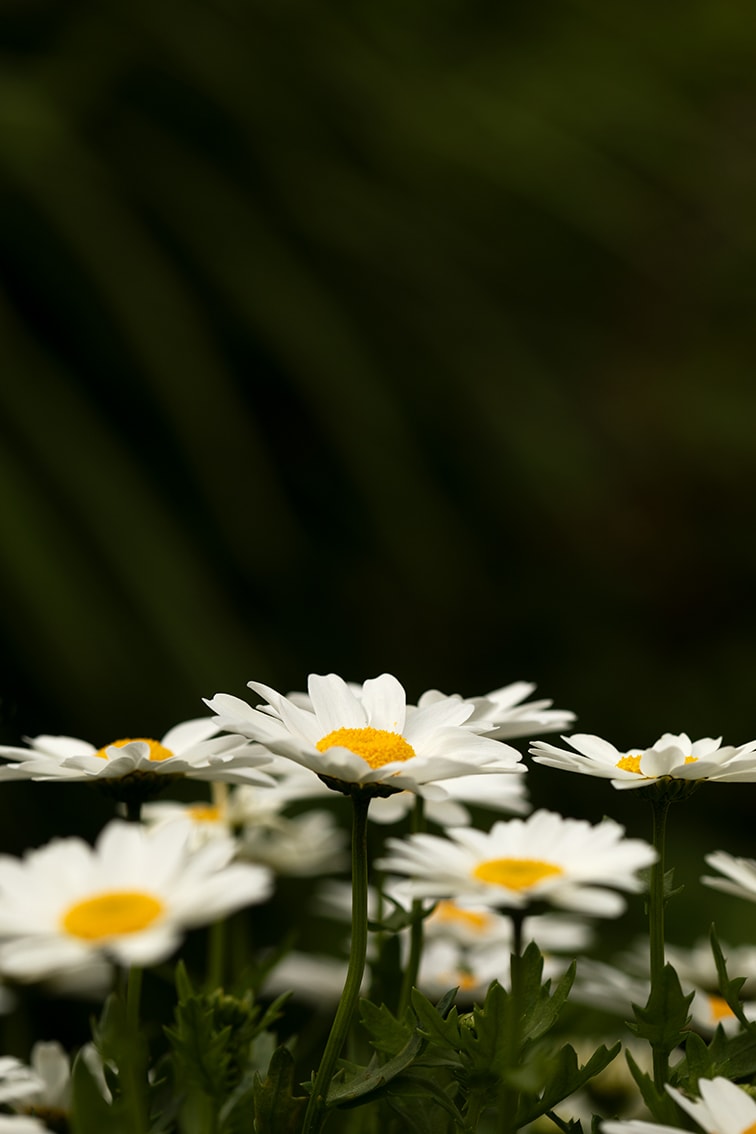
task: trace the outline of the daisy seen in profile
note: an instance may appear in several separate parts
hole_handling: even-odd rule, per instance
[[[104,957],[125,967],[151,965],[168,958],[179,945],[185,930],[210,923],[245,906],[266,900],[272,889],[270,870],[258,865],[231,862],[236,849],[232,839],[215,839],[198,848],[191,849],[191,824],[177,822],[149,828],[115,819],[102,831],[93,848],[77,837],[57,839],[18,858],[0,855],[0,972],[19,981],[37,981],[85,969],[94,961]]]
[[[28,739],[27,748],[0,746],[0,758],[10,762],[0,768],[0,780],[34,779],[39,780],[94,781],[113,784],[127,779],[156,781],[164,777],[184,777],[225,782],[273,784],[268,775],[257,769],[270,761],[267,752],[238,735],[221,735],[217,721],[212,716],[185,721],[173,727],[159,740],[141,737],[118,739],[99,747],[85,740],[66,736],[42,735]]]
[[[534,741],[529,750],[537,763],[569,771],[610,779],[614,787],[620,789],[642,788],[657,780],[668,779],[687,781],[692,785],[702,780],[735,781],[756,781],[756,740],[740,746],[721,746],[721,739],[704,738],[693,741],[686,733],[676,734],[666,733],[649,748],[620,751],[607,741],[595,735],[577,734],[563,738],[575,751],[570,751],[542,741]]]
[[[622,912],[626,903],[614,890],[639,891],[644,887],[636,872],[656,861],[656,851],[643,840],[624,838],[624,828],[608,818],[594,826],[583,820],[565,818],[553,812],[540,810],[525,818],[496,822],[488,833],[470,828],[453,829],[447,838],[425,834],[412,835],[407,840],[389,839],[386,844],[389,851],[377,864],[381,869],[408,876],[408,890],[416,897],[447,897],[509,909],[524,909],[535,903],[545,902],[554,906],[593,916],[615,916]]]
[[[348,793],[356,787],[376,796],[406,790],[433,797],[435,781],[484,772],[525,772],[517,750],[484,736],[474,724],[467,725],[475,706],[460,699],[446,698],[408,712],[405,690],[396,678],[386,673],[359,686],[350,686],[335,674],[310,676],[308,683],[308,708],[255,681],[248,685],[268,703],[258,709],[235,697],[220,693],[207,702],[222,727],[245,735],[321,776],[329,786]]]
[[[714,869],[720,872],[721,877],[708,875],[702,876],[701,881],[712,888],[751,901],[756,901],[756,860],[731,855],[723,851],[716,851],[705,856],[705,862]]]
[[[525,700],[537,689],[533,682],[517,681],[484,695],[468,698],[454,697],[472,704],[474,708],[470,719],[485,729],[486,734],[494,736],[498,739],[510,739],[557,731],[570,727],[576,716],[570,711],[551,708],[553,702],[549,699],[530,701]],[[445,695],[435,690],[428,690],[418,699],[418,707],[422,708],[438,700],[443,699]]]

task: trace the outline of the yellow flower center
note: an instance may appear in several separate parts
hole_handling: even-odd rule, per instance
[[[687,764],[697,762],[698,758],[691,755],[686,757],[685,758],[684,763]]]
[[[201,823],[204,822],[212,823],[221,821],[222,817],[221,807],[215,805],[198,803],[188,806],[186,810],[189,816],[193,821]]]
[[[617,768],[639,774],[641,774],[640,764],[641,762],[641,755],[626,755],[619,760],[616,765]]]
[[[490,925],[493,919],[489,914],[463,909],[450,900],[444,900],[439,902],[430,920],[444,923],[461,924],[477,932],[484,932]]]
[[[715,1023],[721,1020],[734,1017],[734,1013],[727,1003],[721,996],[711,995],[707,998],[712,1020]]]
[[[481,881],[515,890],[526,890],[545,878],[564,874],[562,867],[542,860],[523,858],[506,857],[485,861],[478,864],[473,871],[473,876]]]
[[[756,1121],[742,1131],[741,1134],[756,1134]]]
[[[140,891],[114,890],[75,903],[66,911],[61,920],[61,927],[70,935],[90,941],[96,941],[137,932],[146,928],[159,917],[163,910],[163,904],[152,895]]]
[[[148,745],[149,749],[149,760],[156,762],[162,761],[172,757],[174,754],[171,750],[165,747],[157,741],[147,738],[138,737],[121,739],[99,749],[94,755],[100,758],[108,759],[107,748],[120,748],[137,741]]]
[[[333,747],[344,747],[362,758],[374,769],[396,761],[404,762],[415,756],[415,751],[400,733],[369,727],[361,728],[339,728],[326,735],[316,743],[316,748],[322,753]]]

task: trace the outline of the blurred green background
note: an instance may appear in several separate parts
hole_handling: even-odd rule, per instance
[[[286,690],[303,688],[308,671],[335,671],[357,681],[389,669],[414,697],[429,686],[474,695],[523,677],[620,747],[650,744],[667,729],[743,742],[756,735],[753,493],[755,480],[756,8],[729,2],[632,3],[348,0],[0,0],[0,433],[1,739],[8,744],[39,732],[70,733],[100,744],[124,735],[160,735],[218,690],[242,695],[252,677]],[[712,785],[693,799],[673,834],[696,879],[706,850],[752,854],[755,789]],[[14,784],[3,788],[4,850],[101,823],[109,809],[69,788]],[[646,813],[604,784],[537,768],[533,798],[594,819],[607,811],[646,835]]]

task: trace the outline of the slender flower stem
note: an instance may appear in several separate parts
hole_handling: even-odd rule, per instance
[[[128,821],[139,823],[141,820],[141,816],[142,802],[141,798],[130,797],[126,801],[126,809]]]
[[[404,972],[398,1014],[400,1019],[403,1015],[410,1002],[412,988],[416,986],[423,947],[424,929],[424,922],[421,916],[423,909],[422,900],[414,899],[411,908],[413,919],[410,929],[410,949]],[[417,794],[412,814],[411,833],[415,834],[424,832],[426,828],[425,815],[425,800]]]
[[[126,1018],[130,1055],[118,1072],[123,1076],[124,1093],[131,1116],[131,1129],[134,1134],[143,1134],[147,1129],[147,1121],[145,1088],[146,1084],[143,1077],[146,1073],[146,1067],[140,1067],[139,1049],[140,1043],[140,1009],[143,969],[138,966],[129,966],[126,975]]]
[[[664,891],[666,836],[667,821],[670,802],[668,798],[652,798],[652,842],[658,856],[650,871],[648,906],[650,965],[650,992],[652,999],[656,991],[661,991],[665,965],[665,895]],[[654,1082],[657,1090],[663,1091],[668,1075],[668,1056],[666,1050],[654,1045],[652,1049]]]
[[[126,989],[126,1006],[127,1020],[131,1029],[135,1032],[139,1029],[141,992],[143,969],[138,966],[130,966],[127,972]]]
[[[352,928],[349,964],[343,992],[313,1085],[302,1128],[302,1134],[319,1134],[326,1117],[326,1100],[336,1064],[348,1034],[359,995],[366,960],[368,927],[368,911],[367,907],[368,887],[367,822],[370,796],[355,791],[352,795],[353,811],[352,840]]]
[[[506,1038],[506,1061],[502,1071],[502,1083],[499,1095],[499,1117],[501,1134],[513,1134],[518,1128],[516,1124],[516,1116],[519,1103],[519,1091],[507,1081],[507,1075],[513,1071],[519,1062],[521,1020],[523,1009],[522,982],[522,954],[524,910],[514,909],[508,911],[512,927],[512,947],[510,959],[510,989],[508,1023],[508,1034]]]
[[[206,979],[207,989],[211,992],[216,989],[223,987],[225,975],[225,960],[227,929],[227,918],[222,918],[212,924],[208,929],[206,971]]]

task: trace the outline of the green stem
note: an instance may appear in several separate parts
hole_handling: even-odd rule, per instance
[[[125,802],[128,821],[139,823],[141,822],[141,816],[142,802],[141,798],[130,797]]]
[[[206,971],[206,978],[207,990],[210,992],[223,987],[225,972],[225,952],[227,919],[223,918],[213,923],[208,931]]]
[[[499,1096],[499,1114],[501,1134],[513,1134],[517,1130],[516,1117],[519,1104],[519,1090],[507,1080],[519,1065],[521,1040],[521,1019],[523,1011],[522,976],[521,969],[522,963],[523,925],[525,910],[508,910],[512,926],[512,947],[510,959],[510,984],[509,1007],[507,1022],[508,1033],[505,1048],[506,1057],[505,1064],[502,1068],[502,1080]]]
[[[414,898],[411,908],[413,918],[410,929],[410,944],[408,957],[404,972],[398,1011],[398,1018],[402,1018],[410,1002],[412,989],[416,985],[423,948],[424,931],[423,904],[421,900]],[[411,834],[423,833],[426,829],[425,812],[425,800],[417,794],[412,814]]]
[[[353,810],[352,841],[352,928],[349,964],[343,992],[313,1085],[305,1116],[301,1134],[319,1134],[326,1119],[326,1100],[336,1064],[349,1032],[360,991],[366,959],[368,930],[367,902],[368,890],[367,820],[370,796],[356,791],[352,796]]]
[[[665,900],[664,887],[667,820],[670,802],[667,798],[652,799],[652,842],[658,856],[650,871],[649,896],[648,903],[650,970],[650,996],[654,999],[654,994],[661,991],[665,965]],[[652,1045],[654,1083],[658,1091],[663,1091],[668,1077],[668,1053],[663,1046]]]
[[[143,971],[141,967],[132,966],[128,969],[126,989],[126,1009],[127,1021],[131,1030],[135,1033],[139,1030],[141,992]]]
[[[143,971],[140,966],[130,966],[126,976],[126,1020],[128,1032],[128,1057],[119,1068],[124,1087],[123,1094],[131,1115],[131,1129],[134,1134],[144,1134],[148,1126],[145,1087],[146,1064],[144,1067],[140,1055],[140,1007]]]

